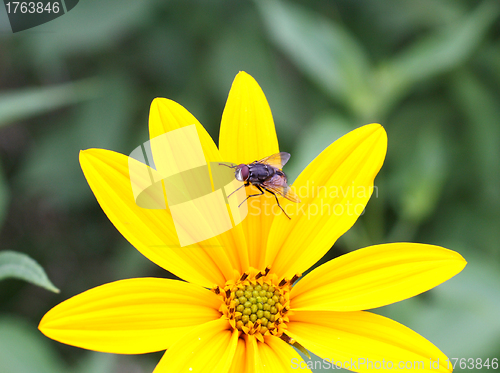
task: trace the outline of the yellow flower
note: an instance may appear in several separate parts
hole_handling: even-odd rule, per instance
[[[292,287],[293,282],[324,255],[341,235],[352,226],[370,198],[374,179],[384,161],[387,144],[386,132],[379,124],[371,124],[348,133],[326,149],[302,172],[293,185],[302,202],[298,204],[279,198],[291,220],[278,210],[275,214],[264,212],[276,204],[273,196],[267,194],[252,199],[246,219],[234,228],[214,238],[186,247],[179,247],[170,210],[147,210],[137,206],[132,193],[129,175],[129,157],[108,150],[92,149],[80,152],[80,163],[90,186],[103,210],[114,225],[141,253],[158,265],[187,281],[153,278],[135,278],[102,285],[69,299],[50,310],[41,321],[39,328],[47,336],[58,341],[83,348],[111,353],[136,354],[167,350],[154,372],[287,372],[306,367],[304,362],[290,344],[306,349],[347,369],[361,372],[375,370],[373,364],[397,365],[408,362],[424,362],[419,371],[450,371],[444,354],[426,339],[395,321],[364,311],[403,300],[433,288],[461,271],[467,263],[458,253],[436,246],[411,243],[382,244],[361,249],[330,261],[315,269]],[[219,149],[199,122],[179,104],[166,99],[155,99],[150,107],[150,138],[195,123],[206,160],[212,162],[249,163],[279,151],[272,115],[264,94],[254,79],[242,71],[233,83],[222,118]],[[440,361],[431,370],[430,361]]]

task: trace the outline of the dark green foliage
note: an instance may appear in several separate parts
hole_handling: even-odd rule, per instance
[[[241,69],[256,77],[271,105],[282,150],[293,154],[287,167],[292,180],[325,147],[349,130],[371,122],[380,122],[388,131],[389,147],[385,165],[376,180],[378,192],[354,227],[332,249],[322,261],[364,246],[386,242],[409,241],[437,244],[460,252],[469,263],[463,273],[427,294],[378,310],[424,335],[452,358],[500,358],[500,280],[500,5],[499,1],[437,0],[401,1],[397,0],[245,1],[82,0],[70,13],[40,27],[14,34],[4,31],[0,40],[0,224],[1,250],[24,252],[41,264],[61,294],[54,294],[19,280],[0,281],[0,345],[27,350],[0,354],[5,372],[42,372],[151,372],[158,357],[118,357],[91,354],[47,339],[35,330],[40,317],[52,306],[84,290],[117,279],[144,276],[173,277],[144,258],[119,235],[98,206],[79,168],[78,151],[94,146],[127,153],[147,139],[148,108],[154,97],[168,97],[188,108],[217,140],[220,119],[232,79]],[[32,359],[13,360],[32,355]]]

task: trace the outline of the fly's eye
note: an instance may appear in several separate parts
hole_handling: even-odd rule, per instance
[[[241,181],[245,181],[248,179],[249,175],[249,170],[248,166],[244,164],[241,164],[237,166],[236,174],[236,178]]]

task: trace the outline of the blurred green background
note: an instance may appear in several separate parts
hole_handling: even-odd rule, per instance
[[[147,138],[148,107],[154,97],[168,97],[182,104],[201,121],[215,140],[218,136],[220,120],[231,82],[240,69],[254,76],[265,92],[273,112],[281,149],[293,155],[286,169],[292,180],[324,148],[344,133],[373,121],[385,125],[390,145],[384,166],[376,181],[378,192],[354,227],[336,243],[323,261],[360,247],[384,242],[409,241],[437,244],[460,252],[469,263],[464,272],[429,293],[377,310],[421,333],[451,358],[500,358],[500,2],[492,0],[397,0],[249,1],[82,0],[71,12],[47,24],[12,35],[3,7],[0,11],[0,251],[19,251],[38,261],[60,293],[54,293],[15,278],[0,281],[0,373],[134,373],[151,372],[161,355],[121,356],[95,353],[63,345],[44,337],[37,329],[40,318],[54,305],[89,288],[118,279],[142,276],[170,276],[138,253],[113,227],[98,205],[83,176],[78,161],[78,150],[96,146],[128,154]]]

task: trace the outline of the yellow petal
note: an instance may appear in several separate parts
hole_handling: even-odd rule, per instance
[[[239,338],[237,346],[233,360],[230,368],[228,373],[244,373],[251,372],[250,370],[249,361],[247,361],[247,352],[246,343],[243,338]]]
[[[206,130],[191,113],[182,106],[174,101],[163,98],[155,98],[151,104],[149,118],[149,126],[150,140],[173,130],[192,125],[195,125],[205,156],[208,162],[217,162],[221,161],[219,151],[214,142]],[[160,149],[156,149],[152,146],[153,157],[156,159],[155,153],[163,151]]]
[[[155,98],[151,105],[149,119],[150,144],[156,168],[161,170],[163,166],[168,167],[165,163],[165,141],[159,141],[160,136],[171,131],[190,126],[195,125],[198,138],[201,144],[201,147],[207,166],[212,162],[218,162],[222,161],[219,151],[209,134],[193,115],[182,106],[174,101],[163,98]],[[240,274],[247,269],[249,265],[246,246],[246,242],[241,224],[232,229],[221,234],[217,237],[231,263],[231,268],[238,270]],[[189,144],[184,143],[176,145],[183,148],[182,152],[185,152],[192,148],[197,149],[195,144]],[[229,273],[225,273],[227,280],[231,277]],[[218,254],[212,250],[211,252],[215,255]],[[218,255],[215,259],[221,259]],[[206,243],[215,245],[215,243]]]
[[[240,72],[236,77],[231,88],[222,118],[221,124],[219,144],[220,151],[223,161],[239,164],[243,163],[247,164],[279,152],[278,142],[271,112],[265,96],[257,82],[245,72]],[[242,224],[246,236],[250,261],[250,266],[257,268],[263,268],[266,244],[269,230],[274,217],[271,209],[276,205],[275,197],[267,193],[259,197],[253,197],[248,200],[248,214]],[[261,193],[252,186],[247,188],[247,195]],[[280,219],[289,220],[279,211]]]
[[[307,349],[329,362],[339,363],[343,368],[357,372],[372,372],[380,370],[396,370],[400,369],[413,370],[421,372],[451,372],[452,368],[447,366],[447,358],[438,348],[421,336],[410,329],[396,322],[384,317],[367,312],[296,311],[290,318],[287,334],[296,340]]]
[[[102,208],[110,220],[125,238],[144,255],[153,262],[186,280],[207,287],[211,287],[215,284],[223,285],[226,278],[232,276],[232,265],[216,238],[206,242],[184,247],[180,247],[172,218],[169,209],[146,209],[138,206],[133,196],[129,174],[129,163],[135,164],[139,162],[121,154],[101,149],[89,149],[80,153],[80,163],[88,183]]]
[[[259,351],[256,338],[251,335],[243,335],[238,341],[238,343],[233,361],[228,373],[262,373],[263,371],[262,362],[259,355]]]
[[[307,372],[311,372],[309,368],[304,364],[303,360],[297,352],[289,345],[279,338],[274,336],[265,336],[265,343],[258,343],[259,353],[263,368],[262,371],[266,373],[275,373],[296,372],[299,367],[301,371]]]
[[[279,152],[278,142],[271,111],[264,93],[254,78],[244,72],[240,72],[236,77],[232,85],[222,118],[220,133],[220,150],[223,160],[245,163],[250,163],[254,161]]]
[[[192,330],[180,338],[173,346],[166,351],[153,373],[190,372],[201,372],[226,373],[231,365],[236,349],[238,342],[238,331],[232,331],[228,321],[223,319],[219,319],[202,325]]]
[[[167,349],[183,334],[200,325],[219,318],[220,299],[213,293],[196,285],[174,280],[149,278],[137,278],[110,283],[92,289],[71,298],[51,309],[41,320],[39,328],[45,335],[60,342],[83,348],[104,352],[129,354],[146,353]]]
[[[456,252],[440,247],[431,245],[411,243],[394,243],[367,247],[341,256],[322,265],[311,272],[291,290],[291,309],[341,311],[355,311],[379,307],[409,298],[435,287],[460,272],[466,266],[466,261]]]
[[[271,373],[292,372],[299,368],[302,371],[310,372],[305,363],[295,350],[289,345],[279,338],[274,336],[268,336],[264,337],[264,343],[259,342],[252,336],[246,335],[239,339],[235,355],[229,373]]]
[[[291,277],[297,273],[302,273],[314,264],[329,250],[336,240],[352,226],[362,212],[373,191],[373,181],[381,167],[385,157],[387,146],[387,137],[384,129],[378,124],[370,124],[353,131],[336,141],[321,153],[299,176],[292,186],[301,200],[300,204],[283,199],[283,207],[291,219],[274,219],[267,245],[266,264],[271,264],[273,271],[280,276]]]

